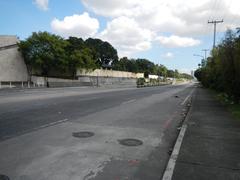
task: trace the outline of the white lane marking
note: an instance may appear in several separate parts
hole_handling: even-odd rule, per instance
[[[23,134],[32,132],[33,131],[41,130],[41,129],[49,127],[55,125],[69,121],[69,119],[65,119],[61,120],[47,124],[34,128],[33,128],[29,130],[19,132],[15,135],[11,136],[4,136],[2,139],[2,140],[10,138],[12,138],[23,135]]]
[[[195,89],[194,87],[188,96],[187,96],[181,104],[181,105],[185,105],[185,104],[187,101],[192,95]]]
[[[51,126],[61,123],[67,122],[68,120],[69,119],[64,119],[62,120],[61,120],[50,123],[40,126],[36,128],[33,129],[35,130],[45,128]]]
[[[121,102],[122,105],[127,104],[133,102],[137,101],[135,100],[137,99],[131,99],[131,100],[123,102],[122,104]]]
[[[175,167],[176,161],[178,157],[181,146],[183,139],[184,136],[187,128],[187,126],[185,123],[182,127],[178,137],[176,143],[174,147],[174,149],[169,160],[168,164],[163,176],[162,180],[171,180],[172,178],[173,172]]]
[[[188,95],[181,104],[182,105],[184,105],[187,101],[189,99],[190,95]]]

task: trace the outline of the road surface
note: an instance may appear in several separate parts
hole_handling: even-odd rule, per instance
[[[159,180],[162,176],[169,158],[169,153],[175,142],[178,132],[177,128],[181,123],[187,110],[186,106],[194,89],[194,84],[187,84],[183,85],[167,86],[145,88],[113,89],[75,88],[63,88],[43,89],[0,91],[0,174],[5,175],[14,180],[123,180]],[[76,135],[91,136],[83,138]],[[91,133],[81,133],[86,131]],[[123,143],[128,143],[127,146]]]

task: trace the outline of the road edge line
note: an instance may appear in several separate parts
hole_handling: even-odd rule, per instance
[[[190,97],[190,95],[188,95],[181,104],[181,105],[185,105],[185,104]]]
[[[168,162],[167,167],[164,173],[162,180],[171,180],[172,178],[173,173],[176,163],[176,161],[178,157],[180,150],[183,139],[184,136],[187,128],[187,126],[185,123],[182,127],[177,139],[176,143],[175,143],[173,152],[172,153]]]
[[[162,179],[163,180],[171,180],[172,178],[176,163],[180,150],[184,136],[188,126],[187,127],[187,122],[190,117],[191,112],[192,108],[192,106],[191,106],[184,121],[179,134],[178,136],[171,155],[166,168],[163,174]],[[192,101],[193,97],[192,95],[194,91],[191,91],[193,92],[189,95],[190,97],[190,101]],[[194,89],[195,91],[195,88]]]

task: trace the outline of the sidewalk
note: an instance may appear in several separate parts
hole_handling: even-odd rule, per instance
[[[193,98],[192,110],[187,123],[188,125],[176,164],[173,174],[172,180],[240,180],[240,120],[234,119],[228,111],[218,102],[214,98],[207,90],[199,87],[196,92]]]

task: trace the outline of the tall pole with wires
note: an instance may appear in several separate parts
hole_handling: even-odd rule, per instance
[[[213,24],[214,26],[214,33],[213,46],[213,50],[215,48],[216,36],[216,25],[219,23],[223,23],[223,20],[219,21],[220,20],[216,20],[212,21],[208,21],[209,24]]]
[[[201,50],[205,52],[205,58],[204,56],[206,62],[207,58],[207,51],[209,51],[209,49],[203,49]]]

